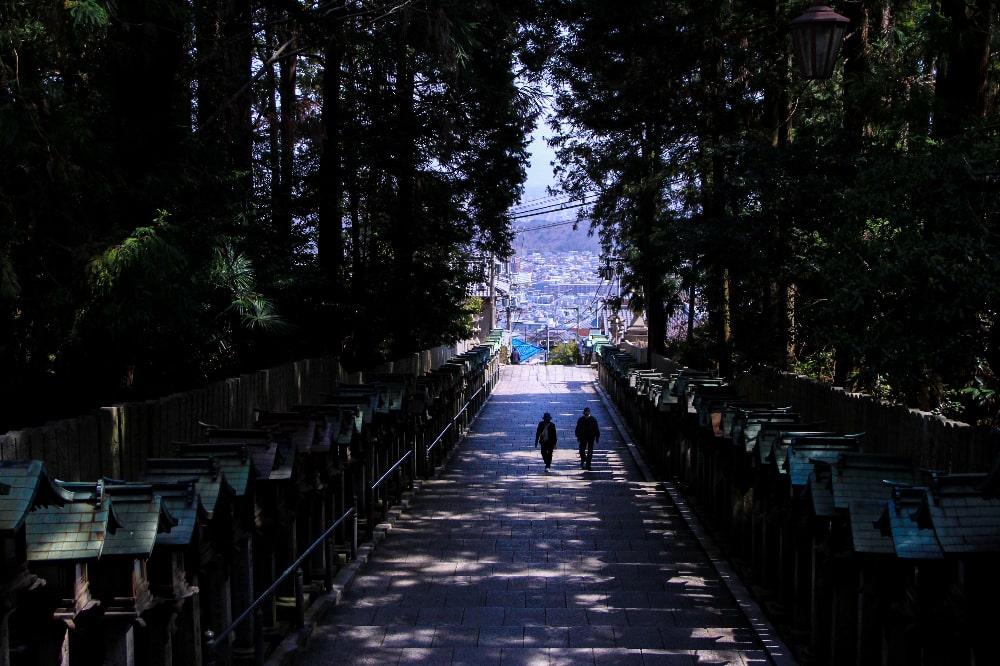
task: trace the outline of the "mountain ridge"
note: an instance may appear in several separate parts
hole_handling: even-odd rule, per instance
[[[601,252],[599,239],[596,235],[589,236],[583,222],[574,230],[572,220],[554,220],[550,217],[537,217],[518,221],[513,227],[516,235],[513,245],[516,253],[520,254],[534,251],[543,252],[587,251],[597,254]]]

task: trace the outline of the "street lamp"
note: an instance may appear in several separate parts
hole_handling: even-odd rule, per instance
[[[827,79],[831,77],[840,51],[841,45],[850,20],[835,12],[828,6],[816,4],[799,17],[791,21],[791,29],[794,48],[798,56],[800,71],[805,79]]]

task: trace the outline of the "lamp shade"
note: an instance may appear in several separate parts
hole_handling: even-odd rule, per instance
[[[829,6],[816,4],[791,22],[793,45],[799,60],[799,65],[802,76],[807,79],[827,79],[831,77],[838,57],[849,19],[833,11]]]

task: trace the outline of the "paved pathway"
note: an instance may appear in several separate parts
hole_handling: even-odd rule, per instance
[[[504,367],[501,381],[464,442],[440,476],[424,483],[342,598],[317,623],[307,647],[298,650],[293,663],[308,666],[334,664],[645,664],[733,664],[772,663],[757,634],[678,510],[661,485],[645,481],[596,388],[596,373],[585,367],[526,365]],[[589,406],[601,425],[602,437],[595,450],[592,471],[581,470],[572,429],[584,406]],[[550,472],[546,472],[532,436],[544,411],[551,412],[560,440]]]

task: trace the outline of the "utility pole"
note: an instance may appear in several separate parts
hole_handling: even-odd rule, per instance
[[[580,306],[574,306],[568,309],[576,310],[576,326],[574,330],[574,340],[576,344],[577,352],[582,359],[583,354],[582,345],[582,337],[580,333]]]
[[[622,275],[624,271],[624,261],[621,257],[613,256],[603,256],[604,265],[599,270],[599,275],[609,282],[609,293],[612,289],[616,292],[614,297],[610,296],[605,300],[605,323],[615,343],[617,344],[616,333],[619,329],[623,329],[621,318],[622,300]],[[612,305],[613,313],[608,313],[607,305]]]
[[[551,345],[549,333],[549,325],[550,324],[546,323],[546,342],[545,361],[546,366],[548,363]]]
[[[576,318],[576,341],[577,353],[581,362],[582,362],[584,354],[583,351],[583,346],[580,331],[580,306],[575,307],[577,317]]]
[[[496,298],[496,276],[494,255],[491,253],[489,257],[488,277],[489,281],[489,296],[490,306],[488,327],[490,331],[496,327],[497,321]]]

